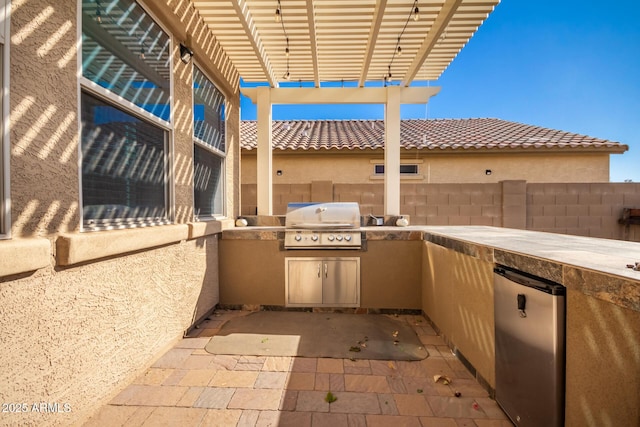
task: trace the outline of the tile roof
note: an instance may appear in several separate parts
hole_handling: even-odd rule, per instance
[[[628,150],[628,146],[621,143],[568,132],[491,118],[474,118],[470,119],[423,119],[401,120],[401,146],[406,149],[450,150],[549,149],[587,149],[615,153],[621,153]],[[380,149],[384,147],[384,120],[290,120],[273,122],[273,148],[280,150],[323,150],[327,149],[346,150],[365,150]],[[257,147],[256,121],[241,121],[241,149],[252,150]]]

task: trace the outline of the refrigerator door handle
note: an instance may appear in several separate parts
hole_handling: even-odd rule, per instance
[[[526,305],[526,295],[524,294],[518,294],[517,297],[517,306],[521,317],[524,318],[527,316],[525,311]]]

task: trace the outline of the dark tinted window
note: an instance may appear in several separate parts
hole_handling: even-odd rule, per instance
[[[119,224],[163,221],[167,219],[167,197],[165,188],[166,174],[165,156],[166,144],[166,132],[151,124],[86,93],[82,93],[81,100],[82,130],[81,134],[82,160],[82,196],[84,225],[88,227]]]

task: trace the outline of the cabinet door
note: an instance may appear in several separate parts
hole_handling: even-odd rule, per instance
[[[359,259],[342,259],[340,260],[325,260],[323,266],[323,270],[322,274],[324,279],[322,300],[323,304],[328,304],[337,306],[342,305],[346,305],[350,306],[359,305]]]
[[[287,305],[304,304],[322,304],[322,289],[323,279],[322,272],[323,264],[321,259],[286,259],[287,269]]]

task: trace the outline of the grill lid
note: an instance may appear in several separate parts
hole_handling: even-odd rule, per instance
[[[352,228],[357,229],[360,225],[360,212],[358,203],[352,202],[338,202],[312,203],[288,203],[285,221],[285,227],[296,229],[343,229]]]

